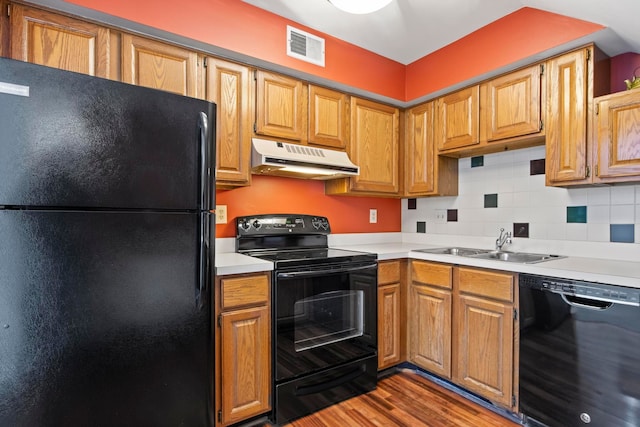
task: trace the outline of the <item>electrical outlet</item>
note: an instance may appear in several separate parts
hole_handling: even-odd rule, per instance
[[[377,209],[370,209],[369,222],[372,223],[377,223]]]
[[[227,222],[227,206],[225,205],[216,205],[216,224],[226,224]]]
[[[447,210],[445,209],[435,209],[434,212],[434,222],[437,223],[446,223],[447,221]]]

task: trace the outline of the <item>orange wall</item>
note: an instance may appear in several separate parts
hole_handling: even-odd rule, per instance
[[[399,63],[301,25],[238,0],[198,0],[176,1],[140,0],[66,0],[72,3],[223,48],[351,86],[398,100],[404,99],[405,83],[405,66]],[[288,24],[325,38],[325,68],[286,56],[286,28]]]
[[[527,7],[506,16],[431,54],[406,66],[263,10],[247,4],[240,0],[190,0],[185,2],[149,0],[66,0],[66,1],[230,50],[401,101],[410,101],[536,54],[600,30],[603,26]],[[326,64],[324,68],[291,58],[286,55],[286,24],[292,24],[299,28],[326,38]]]
[[[272,213],[294,213],[320,215],[328,217],[333,233],[352,233],[397,232],[401,230],[401,203],[399,199],[335,196],[324,195],[324,182],[265,176],[253,176],[251,186],[225,191],[220,189],[216,193],[216,204],[227,205],[229,223],[216,225],[216,237],[235,237],[235,225],[233,219],[238,216]],[[369,209],[377,209],[378,223],[369,224]]]
[[[474,32],[407,66],[406,100],[415,99],[483,74],[577,39],[605,28],[599,25],[536,9],[525,7],[502,18]]]

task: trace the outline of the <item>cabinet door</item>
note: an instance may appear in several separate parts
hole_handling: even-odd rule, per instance
[[[445,378],[451,378],[451,334],[452,296],[450,290],[435,287],[412,284],[410,292],[410,329],[409,333],[410,349],[410,361],[421,367]]]
[[[10,19],[11,32],[10,49],[12,58],[37,64],[80,73],[106,78],[110,78],[111,54],[111,35],[109,29],[95,24],[12,3]]]
[[[588,182],[588,172],[589,158],[587,134],[588,102],[588,49],[582,49],[547,61],[547,94],[548,98],[546,120],[546,175],[547,185],[562,185],[573,183]]]
[[[133,84],[162,90],[186,96],[197,97],[197,53],[184,48],[145,38],[123,33],[122,40],[123,45],[122,52],[122,81]]]
[[[474,296],[461,294],[457,299],[455,337],[456,335],[456,356],[457,364],[454,373],[454,381],[496,403],[511,408],[513,392],[513,353],[514,333],[513,306]]]
[[[342,150],[346,149],[348,138],[348,97],[346,94],[325,88],[309,85],[309,144]]]
[[[222,403],[221,412],[222,424],[228,425],[268,411],[270,407],[269,396],[271,384],[269,310],[267,306],[227,312],[221,315],[221,380],[222,385],[221,394]]]
[[[484,93],[482,105],[483,116],[482,125],[486,133],[487,140],[491,141],[537,133],[541,130],[541,66],[532,66],[491,80],[483,84],[482,93]]]
[[[359,176],[351,178],[351,189],[357,191],[382,193],[396,195],[399,190],[399,174],[398,170],[399,154],[399,109],[367,100],[351,97],[351,137],[349,154],[352,161],[361,168]]]
[[[444,151],[450,149],[475,145],[479,143],[479,86],[476,85],[442,97],[437,100],[437,116],[436,120],[437,132],[436,136],[438,143],[438,147],[439,151]]]
[[[433,193],[435,189],[435,159],[437,155],[434,142],[434,102],[430,102],[411,109],[407,114],[407,132],[405,148],[405,190],[408,195],[424,195]]]
[[[259,70],[256,73],[256,114],[255,133],[258,134],[306,142],[307,138],[307,86],[300,81],[292,78]]]
[[[637,181],[640,175],[640,90],[635,90],[623,92],[605,97],[597,103],[595,119],[596,127],[596,140],[595,144],[597,155],[597,164],[595,174],[595,180],[601,182],[630,181]]]
[[[233,186],[246,185],[250,184],[251,152],[251,121],[252,115],[250,95],[251,81],[250,69],[242,65],[208,57],[206,71],[206,99],[217,104],[216,149],[216,186]]]
[[[401,302],[400,283],[396,284],[383,286],[378,289],[378,369],[382,369],[396,364],[401,361],[400,336],[400,300]]]

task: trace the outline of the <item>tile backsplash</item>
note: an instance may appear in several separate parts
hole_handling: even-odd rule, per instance
[[[640,244],[640,185],[593,186],[578,188],[545,187],[545,175],[539,172],[540,164],[544,164],[545,150],[543,146],[483,156],[483,163],[467,158],[459,159],[459,195],[454,197],[420,198],[416,200],[416,209],[407,210],[408,203],[406,199],[402,202],[402,233],[416,232],[416,222],[424,222],[425,233],[435,235],[479,236],[496,237],[500,228],[513,232],[514,223],[528,225],[528,239],[581,242],[619,242],[627,244]],[[456,220],[452,221],[450,215],[444,222],[436,212],[457,211]]]

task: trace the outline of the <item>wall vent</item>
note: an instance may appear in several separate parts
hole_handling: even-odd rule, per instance
[[[308,62],[324,67],[325,65],[325,40],[321,38],[290,26],[287,26],[287,55]]]

